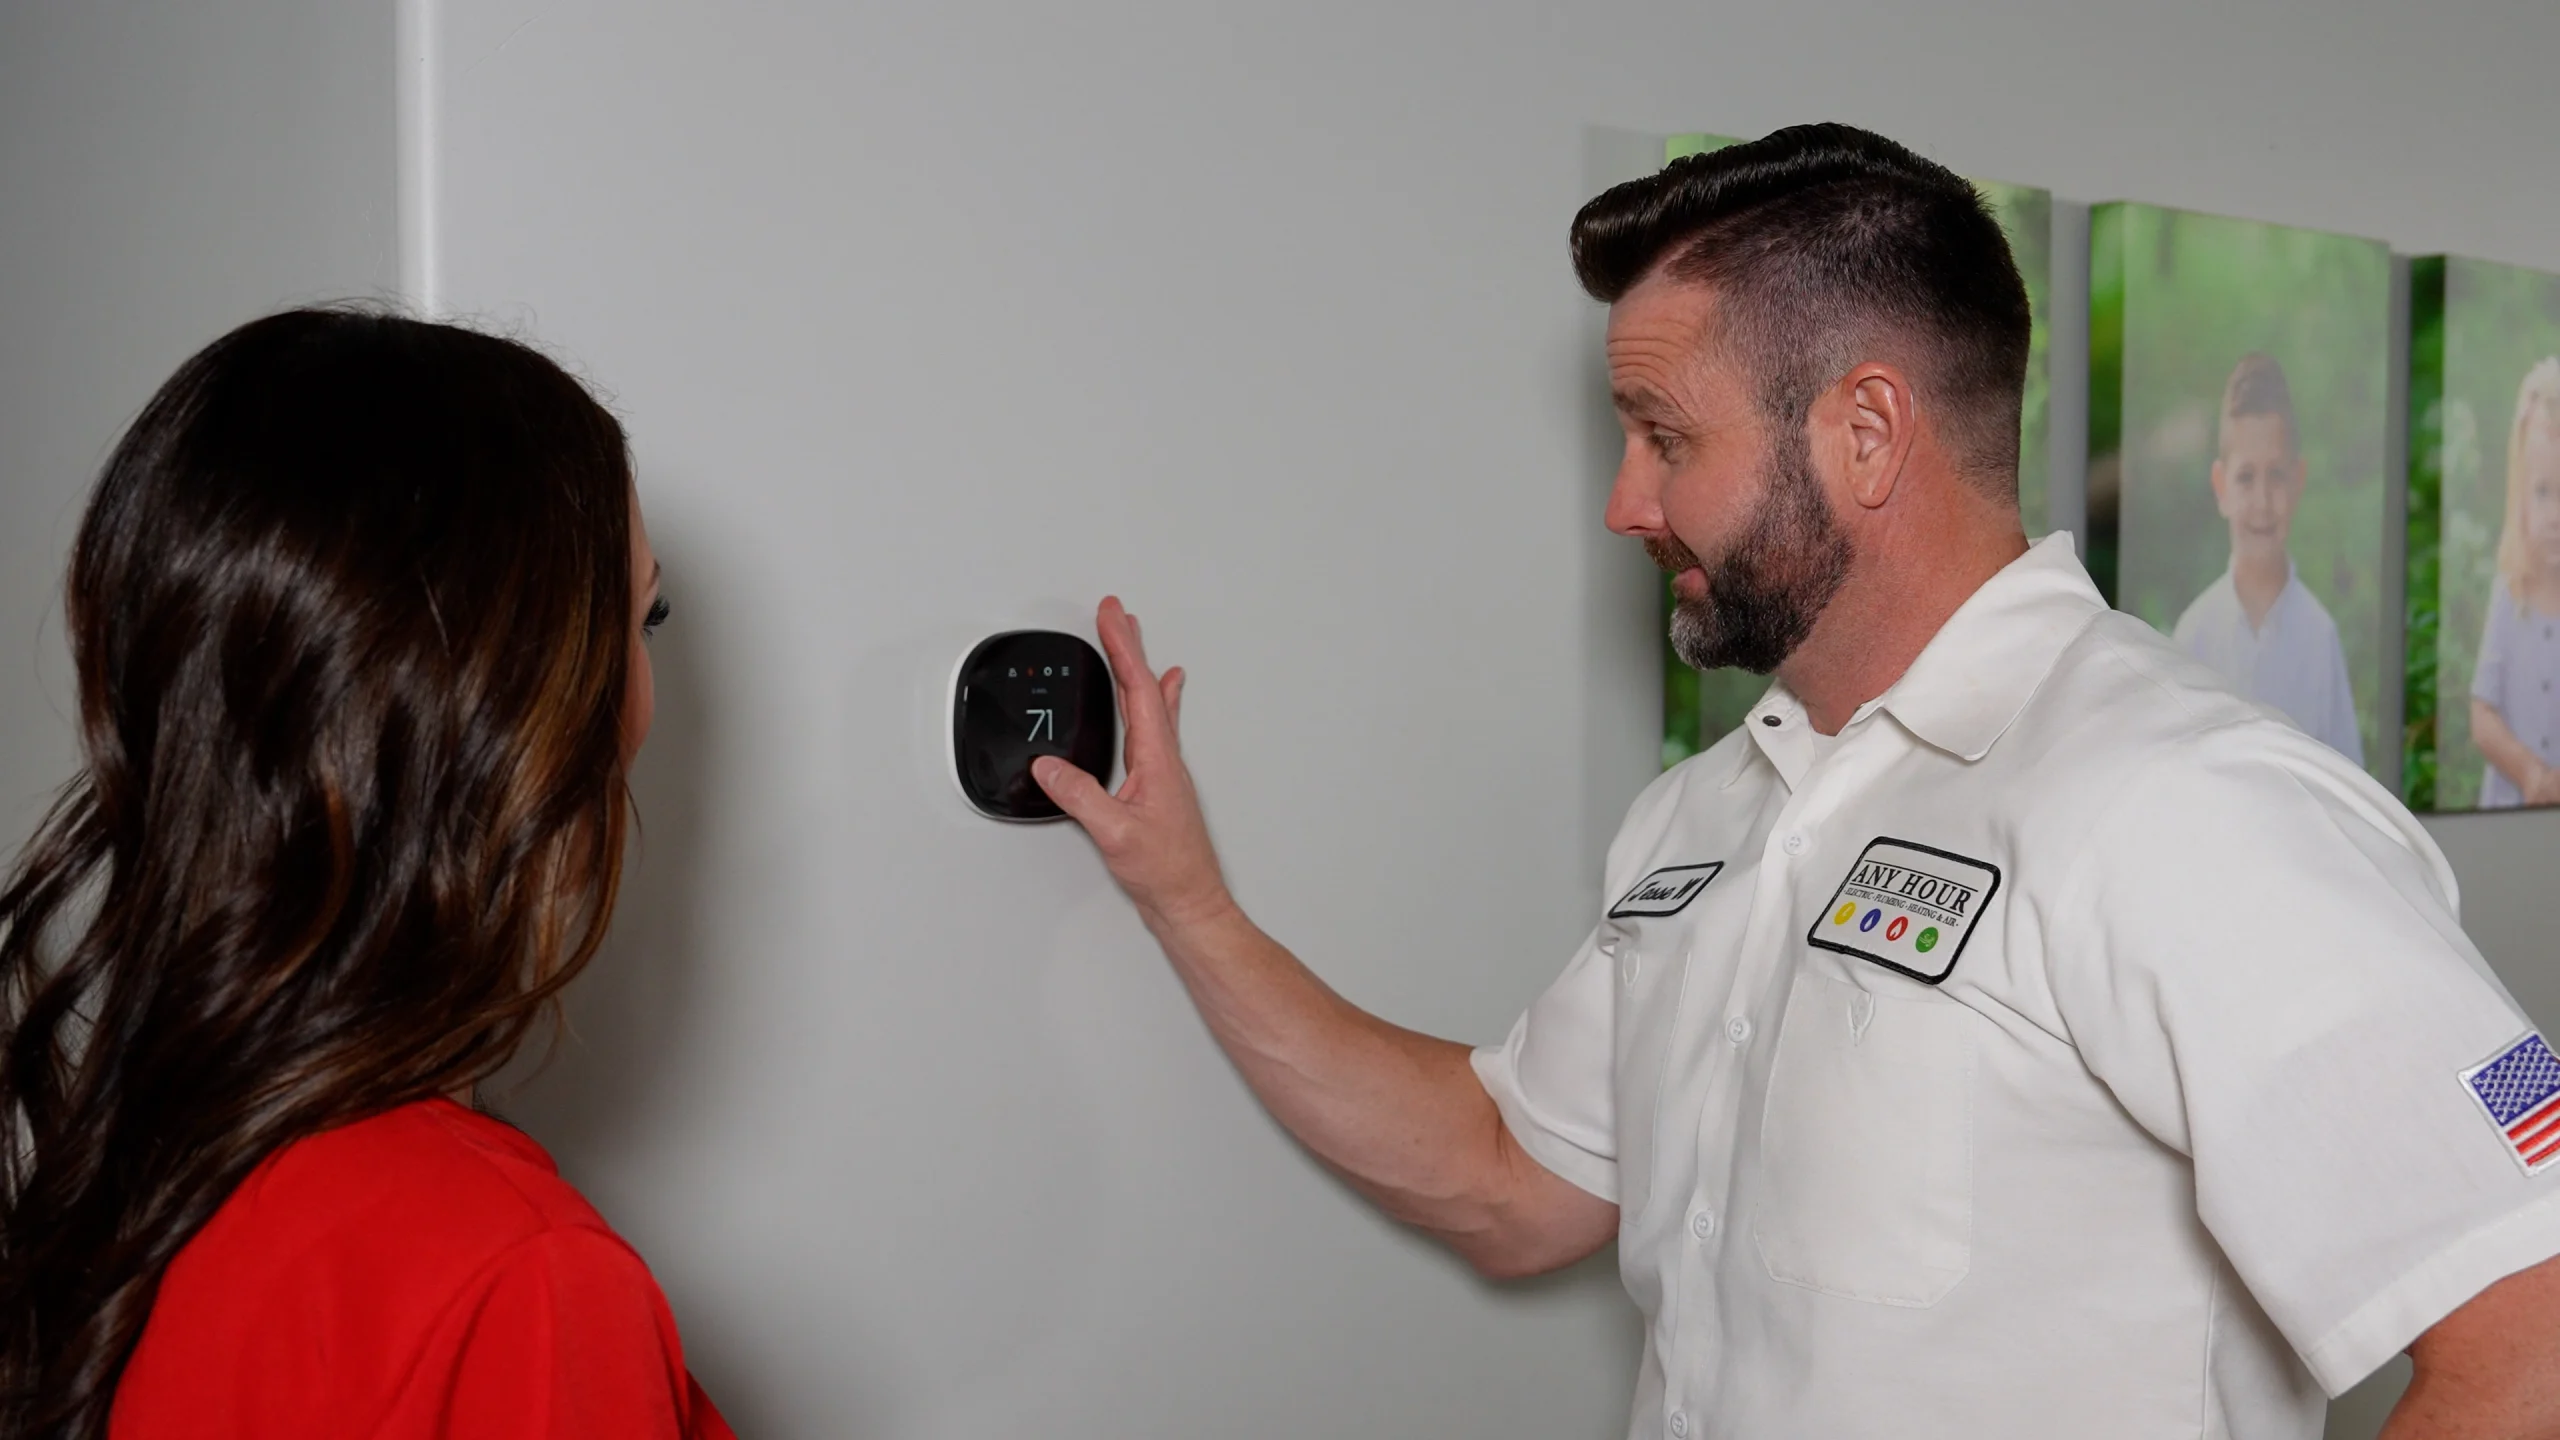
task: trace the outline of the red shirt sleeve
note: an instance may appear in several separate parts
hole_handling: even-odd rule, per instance
[[[734,1440],[732,1433],[686,1370],[673,1318],[655,1281],[636,1253],[607,1231],[560,1227],[535,1236],[506,1251],[459,1301],[422,1356],[415,1380],[438,1417],[434,1435],[504,1440],[611,1435],[639,1440]]]

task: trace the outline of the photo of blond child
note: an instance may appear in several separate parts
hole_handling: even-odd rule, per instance
[[[2470,715],[2473,740],[2487,762],[2479,799],[2481,808],[2560,804],[2560,658],[2560,358],[2544,358],[2529,371],[2520,387],[2508,435],[2505,515],[2496,550],[2496,572],[2471,689]]]
[[[2364,759],[2353,695],[2338,629],[2329,612],[2301,581],[2288,545],[2307,479],[2290,385],[2278,361],[2254,351],[2241,359],[2226,381],[2219,413],[2217,451],[2209,473],[2214,502],[2229,531],[2229,567],[2182,612],[2172,632],[2179,646],[2223,676],[2237,690],[2284,713],[2307,732],[2362,764]]]

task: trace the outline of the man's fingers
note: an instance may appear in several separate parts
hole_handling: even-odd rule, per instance
[[[1032,778],[1058,807],[1101,840],[1105,831],[1117,824],[1119,804],[1092,775],[1071,763],[1053,756],[1044,756],[1033,761],[1031,769]]]
[[[1097,631],[1121,697],[1123,710],[1133,714],[1141,708],[1140,698],[1154,689],[1155,677],[1149,669],[1136,638],[1134,621],[1116,597],[1106,597],[1097,613]]]
[[[1160,683],[1169,723],[1178,740],[1182,695],[1187,682],[1187,673],[1181,666],[1170,668],[1163,676]]]
[[[1154,677],[1148,669],[1137,635],[1135,621],[1117,596],[1108,596],[1102,601],[1097,614],[1097,630],[1103,649],[1115,675],[1124,688],[1139,682],[1152,683]]]
[[[1116,597],[1106,597],[1099,609],[1096,626],[1113,669],[1126,728],[1124,763],[1132,775],[1178,761],[1171,722],[1157,678],[1148,666],[1135,620]]]

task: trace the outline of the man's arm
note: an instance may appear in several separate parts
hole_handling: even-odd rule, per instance
[[[2549,1440],[2560,1435],[2560,1258],[2509,1276],[2490,1286],[2421,1335],[2409,1350],[2414,1366],[2413,1380],[2382,1431],[2381,1440]]]
[[[1175,668],[1159,679],[1148,669],[1136,621],[1113,598],[1102,605],[1097,626],[1114,673],[1126,729],[1125,781],[1116,795],[1062,759],[1037,762],[1033,776],[1062,809],[1084,826],[1189,991],[1211,1031],[1265,1106],[1307,1148],[1393,1217],[1434,1234],[1487,1276],[1514,1277],[1548,1271],[1588,1255],[1616,1236],[1617,1207],[1553,1175],[1519,1148],[1472,1068],[1467,1047],[1393,1026],[1344,1000],[1245,916],[1226,889],[1179,747],[1177,728],[1183,673]]]

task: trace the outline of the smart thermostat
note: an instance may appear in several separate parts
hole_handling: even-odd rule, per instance
[[[989,636],[966,653],[954,673],[951,695],[953,776],[964,798],[977,810],[995,819],[1026,822],[1059,819],[1063,814],[1032,779],[1030,765],[1041,755],[1062,757],[1107,783],[1117,743],[1117,722],[1111,678],[1102,656],[1082,638],[1056,631],[1020,630]]]

